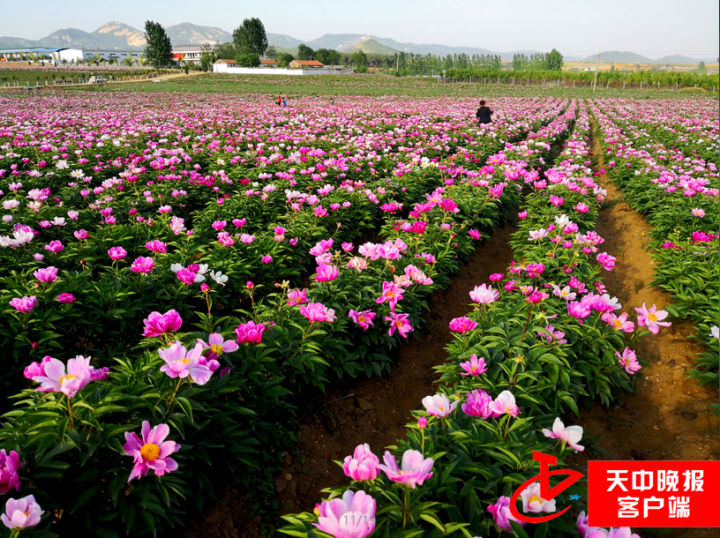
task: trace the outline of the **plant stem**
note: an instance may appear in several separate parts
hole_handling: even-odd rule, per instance
[[[535,305],[531,303],[531,305],[526,322],[526,323],[523,330],[519,344],[522,344],[523,338],[528,326],[530,321],[530,317],[534,306]]]
[[[511,419],[509,415],[508,414],[508,419],[506,425],[505,432],[503,436],[503,440],[504,442],[508,433],[510,420]]]
[[[179,378],[176,386],[168,405],[168,414],[174,401],[175,397],[182,382],[182,378]]]
[[[68,409],[70,421],[70,430],[74,429],[74,420],[72,411],[72,407],[70,397],[69,395],[66,395],[68,405]]]

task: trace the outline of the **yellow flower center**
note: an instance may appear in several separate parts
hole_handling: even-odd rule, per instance
[[[397,327],[402,327],[403,325],[402,321],[396,321],[395,323]]]
[[[359,316],[358,318],[358,322],[363,323],[367,320],[366,319],[365,316]]]
[[[386,295],[388,298],[392,298],[394,297],[394,293],[392,291],[388,291],[386,294]]]
[[[181,362],[185,364],[187,364],[191,362],[190,360],[186,358],[181,358],[183,359],[179,359],[179,362]]]
[[[216,354],[220,356],[223,352],[224,351],[222,345],[218,344],[214,344],[210,346],[211,351]]]
[[[477,366],[472,366],[471,368],[471,372],[475,372],[478,368]]]
[[[655,320],[656,322],[658,318],[657,317],[654,313],[649,313],[648,316],[649,319],[654,322]]]
[[[529,504],[533,502],[534,501],[536,501],[542,504],[543,502],[543,501],[540,497],[534,496],[533,496],[529,498],[528,503]]]
[[[142,446],[140,453],[144,460],[152,462],[158,459],[160,452],[160,447],[155,444],[149,443]]]
[[[510,414],[511,412],[511,408],[507,407],[509,408],[506,408],[506,413]]]
[[[615,319],[613,322],[613,324],[614,326],[619,328],[622,327],[622,323],[620,319]]]
[[[61,385],[66,381],[77,378],[76,377],[76,376],[71,374],[67,374],[67,375],[61,377],[59,381],[59,382]]]

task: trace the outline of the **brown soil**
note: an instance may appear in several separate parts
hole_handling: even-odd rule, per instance
[[[285,506],[282,513],[309,511],[323,498],[322,489],[347,483],[348,479],[334,460],[342,460],[353,452],[357,444],[368,443],[375,452],[394,443],[405,436],[405,426],[411,419],[410,411],[420,407],[422,398],[435,392],[433,384],[437,377],[432,367],[443,363],[447,355],[444,348],[452,339],[448,326],[451,319],[467,314],[470,309],[469,293],[475,286],[487,281],[491,273],[504,272],[512,260],[512,252],[507,243],[515,227],[506,225],[496,231],[491,240],[475,251],[458,275],[454,276],[449,290],[435,293],[428,302],[432,316],[418,338],[414,338],[400,348],[398,362],[394,364],[391,374],[369,379],[360,379],[324,394],[303,419],[297,433],[299,441],[297,456],[285,455],[286,468],[275,480],[278,496]],[[242,538],[259,536],[259,518],[250,523],[246,498],[233,488],[225,488],[218,492],[217,501],[189,524],[183,538]]]
[[[673,320],[673,327],[660,329],[660,334],[647,336],[633,346],[639,358],[650,363],[650,367],[643,369],[636,380],[636,394],[624,397],[621,404],[608,410],[596,405],[591,411],[584,410],[578,422],[585,428],[586,437],[595,439],[596,452],[589,457],[624,460],[718,460],[718,418],[708,410],[708,404],[717,402],[718,394],[714,389],[700,387],[694,380],[688,379],[686,371],[693,367],[695,357],[705,349],[686,338],[695,333],[690,323]],[[615,188],[606,174],[598,179],[608,193],[606,207],[601,210],[597,231],[605,240],[604,249],[617,258],[615,270],[603,275],[608,292],[618,297],[624,306],[623,310],[635,317],[633,307],[654,304],[662,308],[671,302],[670,295],[651,285],[655,266],[647,250],[651,226],[622,199],[622,193]],[[665,535],[686,538],[718,537],[718,530],[687,530]],[[601,156],[603,152],[596,137],[593,142],[593,154]],[[603,169],[604,161],[600,158],[595,170]]]

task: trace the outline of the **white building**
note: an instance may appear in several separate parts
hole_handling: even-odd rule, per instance
[[[202,56],[203,51],[200,45],[185,45],[183,46],[174,46],[172,50],[173,54],[173,59],[180,62],[192,63],[198,65],[200,64],[200,60]],[[210,50],[215,49],[214,45],[210,45]]]
[[[143,51],[128,51],[100,49],[62,49],[57,54],[59,63],[65,62],[69,63],[81,61],[95,60],[106,61],[113,60],[117,62],[121,62],[129,58],[135,61],[139,61]]]
[[[352,69],[345,69],[344,66],[329,66],[310,68],[282,68],[262,66],[251,68],[238,67],[234,60],[221,60],[216,61],[213,66],[213,73],[240,74],[286,75],[300,76],[309,75],[353,74]]]

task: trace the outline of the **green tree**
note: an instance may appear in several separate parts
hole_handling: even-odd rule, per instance
[[[322,48],[315,51],[314,58],[325,65],[337,65],[340,61],[340,54],[337,50]]]
[[[265,56],[269,59],[277,61],[278,59],[278,53],[277,49],[273,47],[269,47],[265,52]]]
[[[304,44],[300,44],[298,47],[298,51],[297,60],[311,60],[315,59],[315,51],[308,46]]]
[[[244,19],[241,25],[233,31],[233,42],[241,54],[255,54],[261,57],[268,48],[269,44],[264,26],[260,19],[256,18]]]
[[[701,71],[705,71],[706,69],[705,63],[704,61],[700,61],[698,65],[698,70]]]
[[[237,57],[236,60],[237,65],[241,67],[258,67],[260,64],[260,58],[258,54],[252,53],[245,53],[247,54],[242,54]]]
[[[145,26],[145,36],[147,43],[144,51],[150,64],[158,70],[160,67],[164,67],[171,63],[173,55],[171,41],[161,24],[151,21],[146,21]]]
[[[355,66],[355,72],[362,73],[366,73],[368,70],[368,59],[365,53],[361,50],[352,55],[352,60]]]
[[[278,66],[281,67],[287,67],[289,63],[293,61],[295,58],[290,54],[286,52],[280,52],[278,55]]]
[[[200,48],[201,48],[200,61],[201,69],[206,72],[209,71],[214,63],[218,58],[216,54],[217,48],[219,46],[219,42],[215,48],[215,49],[208,43],[203,43]]]
[[[547,69],[551,71],[561,71],[564,63],[562,54],[555,49],[551,49],[553,50],[547,55]]]
[[[225,42],[217,45],[213,52],[213,62],[218,59],[232,59],[246,52],[241,50],[236,46],[234,42]]]

